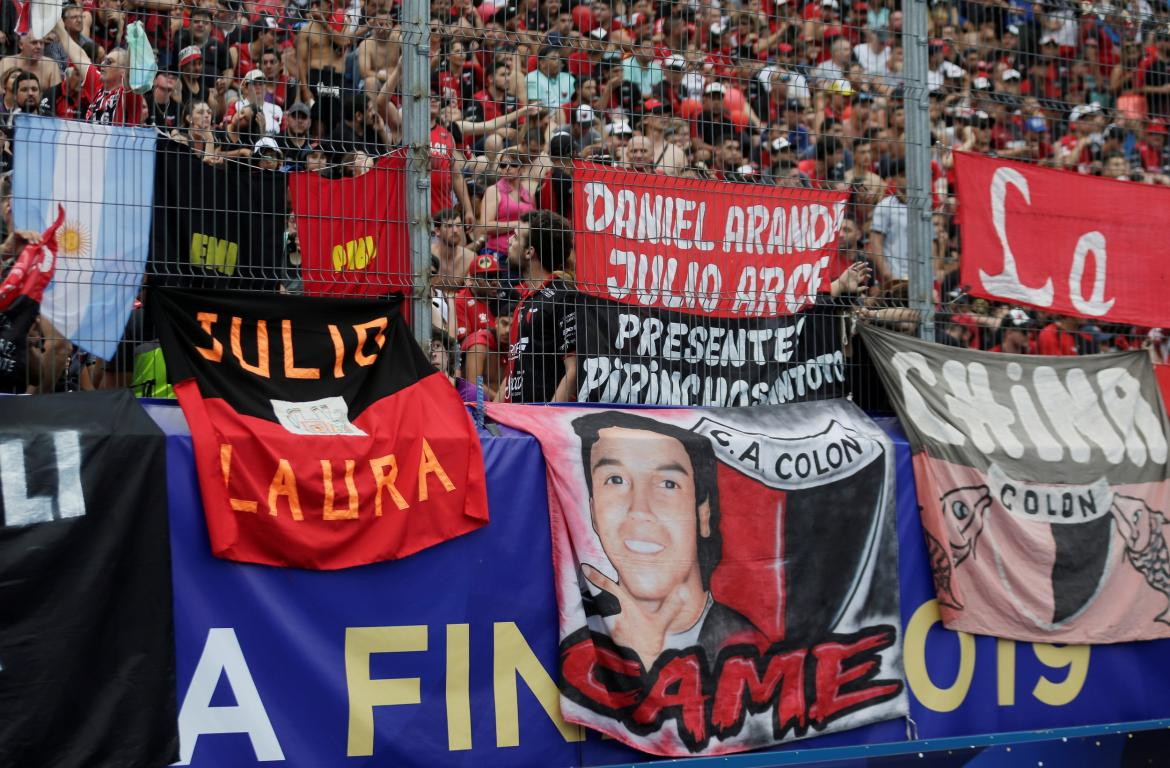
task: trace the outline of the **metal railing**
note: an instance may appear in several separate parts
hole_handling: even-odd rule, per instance
[[[92,354],[103,339],[59,339],[39,322],[31,331],[33,362],[19,391],[138,385],[142,393],[166,391],[142,360],[151,353],[150,288],[161,283],[311,293],[370,284],[411,293],[416,337],[454,377],[482,378],[489,396],[501,396],[519,364],[529,379],[514,392],[523,399],[630,397],[694,388],[687,402],[745,402],[732,391],[746,385],[748,401],[770,401],[809,373],[808,359],[754,350],[746,339],[779,338],[792,319],[766,308],[738,321],[724,313],[618,303],[595,263],[601,241],[574,210],[574,174],[585,166],[633,195],[707,201],[710,208],[797,207],[821,194],[843,202],[828,245],[825,287],[844,274],[844,283],[820,295],[810,348],[841,351],[844,388],[816,388],[881,406],[881,394],[850,331],[856,322],[876,322],[956,345],[1035,351],[1036,333],[1058,317],[969,298],[961,282],[952,164],[954,150],[981,152],[1143,183],[1170,183],[1165,142],[1170,82],[1170,36],[1163,7],[1081,4],[1028,7],[990,3],[787,1],[474,4],[471,0],[235,3],[166,7],[142,0],[105,0],[95,8],[68,5],[46,43],[5,29],[8,56],[0,64],[6,185],[4,259],[13,259],[31,222],[47,221],[50,204],[115,206],[117,198],[84,151],[93,129],[82,122],[148,124],[156,129],[151,249],[138,304],[111,360]],[[19,112],[77,119],[64,129],[73,164],[56,167],[57,187],[21,177],[20,162],[40,139],[21,139]],[[141,21],[160,65],[152,90],[140,99],[124,93],[126,24]],[[1081,351],[1164,345],[1147,328],[1090,326],[1076,330]],[[567,227],[577,246],[569,259],[533,249],[529,210],[564,214],[539,218],[539,228]],[[128,245],[107,234],[99,244],[77,225],[62,242],[63,261],[85,249],[117,262]],[[653,283],[656,257],[678,256],[651,231],[631,231],[624,239],[648,257],[629,266]],[[792,269],[793,232],[787,229],[753,269]],[[729,306],[744,289],[741,262],[725,257],[737,270],[716,289]],[[702,287],[678,261],[680,301],[694,303]],[[554,272],[557,291],[523,298],[522,317],[512,318],[519,301]],[[681,335],[705,328],[689,363]],[[865,262],[859,286],[845,269],[855,261]],[[564,238],[542,237],[543,248],[556,251]],[[62,269],[57,283],[81,279]],[[755,299],[766,301],[762,276]]]

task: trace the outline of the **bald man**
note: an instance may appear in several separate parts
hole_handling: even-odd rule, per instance
[[[639,135],[630,139],[625,149],[625,158],[628,169],[646,173],[652,173],[654,168],[653,146],[651,141],[648,137]]]
[[[19,54],[14,56],[7,56],[0,60],[0,72],[6,72],[13,67],[18,67],[24,71],[36,75],[37,79],[43,90],[47,90],[61,82],[61,70],[56,61],[44,56],[45,42],[41,39],[32,37],[29,33],[19,37]]]

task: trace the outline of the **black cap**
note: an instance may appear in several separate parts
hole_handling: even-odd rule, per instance
[[[572,158],[574,155],[574,150],[573,141],[571,135],[567,133],[556,133],[550,138],[548,151],[550,157],[565,158]]]

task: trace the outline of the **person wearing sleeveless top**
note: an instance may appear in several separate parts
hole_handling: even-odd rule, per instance
[[[522,214],[535,209],[535,202],[524,171],[524,164],[518,152],[512,147],[501,153],[498,163],[500,179],[485,191],[477,233],[486,240],[481,253],[490,253],[503,263],[509,240]]]

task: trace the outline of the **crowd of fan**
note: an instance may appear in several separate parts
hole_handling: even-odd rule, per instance
[[[429,51],[436,322],[464,351],[463,374],[484,377],[496,394],[507,367],[509,320],[524,291],[524,231],[536,211],[543,226],[571,226],[573,160],[582,159],[659,176],[846,191],[851,201],[837,247],[869,265],[851,309],[863,318],[912,331],[920,319],[907,306],[908,259],[905,114],[908,95],[925,91],[929,101],[933,196],[932,262],[935,274],[938,339],[948,344],[1023,353],[1074,354],[1145,345],[1163,362],[1167,346],[1158,330],[1105,326],[970,299],[960,287],[953,151],[974,151],[1140,183],[1170,184],[1170,33],[1162,3],[1014,0],[935,2],[930,5],[927,81],[904,79],[903,13],[897,0],[628,0],[624,2],[544,0],[432,0]],[[196,0],[97,0],[65,4],[57,29],[43,40],[16,34],[21,4],[2,0],[0,9],[3,166],[11,162],[11,115],[21,111],[114,124],[150,124],[212,165],[244,161],[266,172],[307,170],[335,177],[360,175],[402,141],[402,8],[392,0]],[[153,90],[141,97],[127,89],[126,25],[141,20],[160,64]],[[544,262],[537,277],[571,290],[571,236],[545,244],[562,255]],[[9,231],[0,255],[10,257],[21,239]],[[507,273],[519,276],[518,291],[498,289]]]

